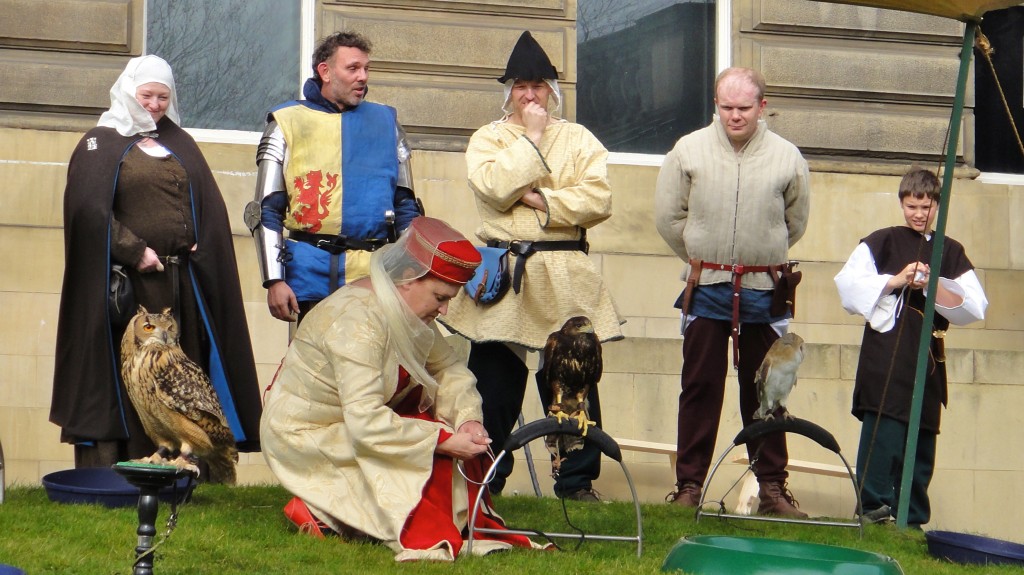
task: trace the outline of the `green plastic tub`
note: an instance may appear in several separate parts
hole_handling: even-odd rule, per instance
[[[681,539],[671,550],[662,567],[664,572],[680,572],[692,575],[764,575],[771,574],[804,575],[833,574],[838,575],[902,575],[903,571],[896,560],[885,555],[843,547],[772,539],[720,536],[694,536]]]

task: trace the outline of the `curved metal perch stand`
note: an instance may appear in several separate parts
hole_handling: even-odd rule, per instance
[[[476,527],[476,520],[486,488],[479,489],[470,517],[468,528],[467,551],[471,551],[475,533],[500,533],[530,536],[538,534],[549,538],[563,538],[637,542],[637,557],[642,556],[642,518],[639,500],[631,475],[623,462],[621,449],[613,439],[599,428],[591,427],[587,431],[586,440],[599,447],[604,454],[620,464],[631,492],[635,509],[637,525],[637,534],[633,536],[541,532],[536,530],[496,529]],[[535,421],[520,427],[510,435],[502,450],[495,458],[484,477],[484,484],[488,484],[493,477],[500,461],[511,452],[524,447],[530,442],[541,437],[553,434],[582,436],[576,420],[559,421],[554,416]]]
[[[157,532],[156,525],[159,503],[159,490],[175,483],[182,478],[192,475],[190,471],[172,466],[135,463],[129,462],[121,462],[113,465],[113,469],[132,485],[139,488],[140,494],[138,505],[139,526],[137,530],[138,542],[136,549],[136,559],[133,569],[133,575],[153,575],[153,539]]]
[[[854,473],[841,451],[838,443],[832,434],[823,428],[809,421],[797,418],[781,419],[757,422],[742,429],[735,438],[732,445],[722,453],[708,475],[702,490],[701,499],[696,511],[696,522],[704,515],[724,518],[789,523],[795,523],[842,527],[852,527],[859,528],[861,537],[863,536],[863,517],[860,493]],[[723,511],[715,512],[704,511],[705,497],[714,475],[733,448],[740,446],[765,435],[778,432],[799,434],[811,439],[824,448],[835,453],[841,459],[847,470],[857,498],[857,511],[856,518],[850,522],[816,519],[796,519],[766,516],[730,514]],[[745,473],[752,473],[754,462],[751,456],[751,462]]]

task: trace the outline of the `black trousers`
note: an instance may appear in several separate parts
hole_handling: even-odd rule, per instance
[[[513,431],[523,404],[529,369],[509,347],[500,342],[472,343],[468,366],[478,380],[477,388],[483,399],[484,425],[493,442],[492,447],[497,455]],[[553,487],[556,495],[563,496],[571,494],[581,489],[589,489],[600,474],[600,448],[585,440],[583,449],[568,453]],[[497,494],[502,491],[514,465],[514,458],[510,455],[503,458],[489,487],[490,492]],[[590,419],[601,427],[601,413],[597,386],[590,390],[588,397]],[[553,392],[538,370],[537,384],[541,402],[545,409],[551,403]]]

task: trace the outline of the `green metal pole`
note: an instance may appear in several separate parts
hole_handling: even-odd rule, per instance
[[[959,138],[968,74],[973,53],[974,40],[978,22],[967,22],[962,46],[960,68],[950,122],[949,140],[947,146],[939,209],[933,236],[933,247],[930,262],[930,274],[917,360],[914,385],[897,512],[897,526],[902,529],[907,527],[907,516],[915,464],[923,399],[937,288],[945,236],[945,230]]]

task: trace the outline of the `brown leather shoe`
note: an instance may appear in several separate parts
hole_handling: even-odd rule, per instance
[[[779,482],[760,483],[759,495],[760,502],[757,513],[761,515],[772,515],[796,519],[805,519],[809,516],[797,508],[799,504],[795,499],[785,483]]]
[[[583,488],[569,494],[561,496],[563,499],[587,502],[601,502],[600,494],[592,488]]]
[[[701,485],[694,482],[686,482],[680,487],[666,496],[666,501],[672,504],[686,507],[695,508],[699,506],[701,498]]]

